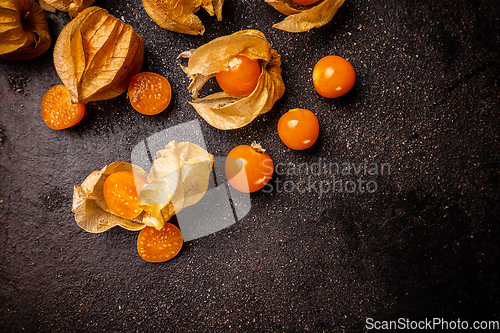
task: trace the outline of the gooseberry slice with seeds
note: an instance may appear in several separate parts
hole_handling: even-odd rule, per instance
[[[146,115],[155,115],[165,110],[168,106],[171,100],[172,95],[171,90],[171,86],[167,79],[159,74],[148,72],[142,72],[137,74],[132,78],[128,88],[128,97],[133,108],[140,113]]]
[[[139,255],[146,261],[156,263],[167,261],[175,257],[181,250],[183,243],[183,238],[179,229],[174,225],[167,222],[162,229],[158,230],[155,228],[147,226],[140,231],[137,241],[137,247]]]
[[[42,100],[41,107],[42,118],[49,127],[53,129],[60,130],[69,128],[79,123],[83,118],[85,114],[85,104],[72,104],[69,91],[64,85],[56,85],[49,89],[45,94]]]
[[[138,197],[138,192],[145,184],[145,180],[140,176],[129,171],[120,171],[111,174],[106,179],[103,186],[103,195],[108,208],[115,214],[124,218],[129,219],[135,218],[141,213],[143,209],[139,207],[140,201]]]

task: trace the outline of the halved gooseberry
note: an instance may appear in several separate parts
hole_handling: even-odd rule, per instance
[[[149,72],[142,72],[137,74],[132,78],[128,88],[128,97],[133,108],[140,113],[146,115],[155,115],[161,112],[167,108],[171,100],[172,95],[170,82],[166,78],[158,74]]]
[[[139,255],[146,261],[155,263],[167,261],[175,257],[181,250],[183,243],[183,238],[179,229],[174,225],[167,222],[162,229],[158,230],[152,227],[147,226],[140,231],[137,241],[137,247]]]
[[[138,197],[138,192],[145,184],[145,180],[140,176],[129,171],[120,171],[112,174],[107,177],[104,183],[103,190],[103,196],[108,207],[112,212],[121,217],[129,219],[137,217],[142,212],[142,208],[139,207],[140,201]]]
[[[41,111],[43,119],[50,128],[58,130],[66,129],[79,123],[85,115],[85,104],[72,104],[69,91],[64,85],[56,85],[49,89],[45,94],[42,100],[41,107]]]

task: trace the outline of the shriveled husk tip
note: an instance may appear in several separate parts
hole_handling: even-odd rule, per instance
[[[268,112],[282,95],[286,89],[281,76],[281,57],[271,46],[262,32],[255,30],[243,30],[230,35],[217,38],[195,50],[189,50],[182,53],[178,57],[189,58],[188,67],[180,65],[191,81],[188,89],[194,100],[190,103],[203,119],[216,128],[226,130],[240,128],[250,123],[260,114]],[[262,72],[255,89],[249,96],[243,97],[234,96],[222,91],[202,98],[198,98],[198,93],[205,83],[217,73],[225,69],[228,61],[236,55],[243,55],[251,59],[258,59],[261,64]]]
[[[54,63],[56,70],[64,85],[68,88],[73,103],[86,103],[90,101],[103,100],[116,97],[126,91],[132,77],[140,72],[144,56],[144,43],[142,37],[134,31],[132,27],[112,16],[105,10],[96,6],[88,8],[76,16],[69,24],[64,27],[57,40],[54,49]]]
[[[50,12],[54,12],[57,10],[69,13],[70,17],[74,17],[82,11],[89,7],[93,4],[95,0],[39,0],[40,6],[45,10]]]
[[[171,31],[193,35],[204,35],[205,29],[199,17],[195,13],[201,8],[205,9],[209,15],[213,16],[215,14],[218,21],[222,20],[222,7],[225,0],[185,0],[181,1],[175,0],[142,0],[145,11],[160,27]]]
[[[282,21],[272,26],[275,28],[290,32],[304,32],[314,28],[318,28],[323,26],[330,22],[345,0],[323,0],[316,4],[304,7],[296,4],[291,0],[264,0],[270,5],[283,14],[288,16]]]

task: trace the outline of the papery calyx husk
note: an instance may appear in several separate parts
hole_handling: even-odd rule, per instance
[[[222,21],[222,9],[224,0],[142,0],[146,12],[159,26],[165,29],[176,32],[194,35],[203,35],[205,29],[199,17],[194,14],[201,8],[205,9],[211,17],[215,14],[218,20]]]
[[[114,162],[101,170],[92,172],[81,185],[74,185],[73,200],[72,210],[75,214],[75,220],[80,227],[88,232],[97,233],[103,232],[115,226],[120,226],[129,230],[140,230],[147,225],[142,221],[147,213],[143,212],[137,217],[133,219],[126,219],[114,214],[108,207],[105,201],[103,193],[103,188],[105,180],[113,173],[123,171],[130,171],[146,180],[148,174],[140,167],[124,162]]]
[[[32,59],[44,53],[50,46],[52,42],[45,13],[35,1],[31,0],[0,0],[0,58],[7,60],[25,60]]]
[[[148,213],[148,217],[144,220],[147,224],[159,229],[163,227],[164,222],[169,220],[174,215],[186,207],[196,204],[203,196],[207,190],[213,165],[213,156],[202,148],[195,144],[188,142],[181,142],[171,141],[164,149],[157,152],[157,158],[154,162],[148,177],[147,183],[142,189],[139,194],[139,198],[144,204],[140,206]]]
[[[39,0],[41,7],[45,10],[50,12],[54,12],[57,10],[69,13],[70,17],[75,17],[79,13],[89,7],[93,4],[95,0]]]
[[[143,169],[138,166],[123,162],[115,162],[105,167],[101,170],[92,172],[81,185],[74,185],[73,203],[72,210],[75,214],[75,220],[80,227],[88,232],[97,233],[103,232],[115,226],[120,226],[129,230],[140,230],[148,225],[160,230],[169,219],[184,208],[193,205],[199,201],[207,191],[213,164],[213,156],[200,147],[190,142],[179,142],[171,141],[164,149],[157,152],[157,157],[148,175]],[[114,214],[108,207],[104,198],[103,191],[104,182],[111,174],[121,171],[129,171],[148,181],[139,192],[140,206],[143,210],[136,218],[126,219]]]
[[[112,16],[104,9],[97,7],[89,7],[76,16],[71,22],[64,27],[57,40],[54,49],[54,62],[56,70],[63,83],[68,89],[73,103],[86,103],[90,101],[104,100],[116,97],[126,91],[133,76],[140,72],[144,56],[144,43],[142,37],[134,31],[132,27]]]
[[[208,43],[203,45],[196,49],[183,52],[178,56],[189,59],[187,67],[180,65],[190,79],[189,91],[194,100],[190,103],[200,115],[204,119],[211,125],[219,129],[226,130],[240,128],[250,123],[259,115],[269,111],[277,100],[282,97],[285,87],[281,75],[281,56],[274,50],[261,32],[256,30],[243,30],[230,35],[217,38]],[[198,92],[209,79],[225,69],[229,61],[236,55],[242,55],[260,62],[262,71],[255,89],[249,96],[243,97],[234,96],[222,91],[202,98],[198,98]]]
[[[290,0],[264,0],[288,18],[272,26],[275,28],[290,32],[304,32],[314,28],[322,27],[331,21],[339,8],[341,7],[345,0],[323,0],[315,4],[308,6],[301,6]]]

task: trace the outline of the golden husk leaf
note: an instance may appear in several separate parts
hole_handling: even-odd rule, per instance
[[[184,51],[179,57],[189,58],[187,67],[180,65],[191,81],[188,88],[194,100],[190,103],[200,115],[204,119],[211,125],[219,129],[226,130],[240,128],[250,123],[260,114],[268,112],[277,100],[282,97],[285,87],[281,75],[281,56],[274,50],[261,32],[256,30],[243,30],[230,35],[217,38],[195,50]],[[202,98],[197,97],[199,91],[207,81],[217,73],[225,70],[227,64],[235,55],[243,55],[251,59],[258,59],[261,64],[262,72],[256,88],[248,97],[238,97],[223,92],[219,92]]]
[[[164,222],[169,220],[173,216],[184,208],[195,204],[202,198],[208,188],[210,175],[213,165],[213,156],[197,145],[189,142],[179,142],[171,141],[164,149],[157,152],[157,158],[154,162],[148,177],[147,182],[139,194],[140,201],[145,204],[140,206],[149,214],[146,223],[160,229],[163,227]]]
[[[68,88],[73,103],[86,103],[90,101],[104,100],[116,97],[126,91],[132,77],[140,72],[144,56],[144,43],[142,37],[134,31],[132,27],[113,17],[104,9],[97,7],[89,7],[76,16],[69,24],[64,27],[57,40],[54,49],[54,62],[56,70],[64,85]]]
[[[32,0],[0,0],[0,58],[7,60],[25,60],[32,59],[42,54],[49,48],[52,43],[52,39],[49,33],[49,29],[45,13],[37,3]]]
[[[225,0],[142,0],[146,12],[159,26],[165,29],[176,32],[194,35],[203,35],[205,29],[200,19],[195,14],[200,8],[204,8],[212,17],[215,14],[218,20],[222,20],[222,7]]]
[[[316,4],[308,6],[301,6],[290,0],[264,0],[269,4],[283,14],[288,16],[285,20],[273,25],[274,28],[290,32],[304,32],[314,28],[322,27],[331,21],[333,17],[344,2],[346,0],[324,0]]]
[[[45,10],[50,12],[54,12],[57,10],[69,13],[70,17],[74,17],[82,11],[89,7],[93,4],[95,0],[39,0],[41,7]]]
[[[75,220],[80,227],[88,232],[97,233],[103,232],[115,226],[120,226],[129,230],[140,230],[147,225],[160,230],[169,219],[184,208],[197,203],[203,196],[207,190],[213,163],[213,156],[200,147],[190,142],[179,142],[172,141],[162,150],[157,152],[157,158],[154,162],[149,175],[140,167],[124,162],[115,162],[105,167],[101,170],[92,172],[81,185],[74,185],[73,203],[72,210],[75,214]],[[116,215],[108,208],[103,195],[104,182],[111,174],[120,171],[130,171],[148,181],[139,194],[143,211],[139,216],[133,219],[126,219]]]

